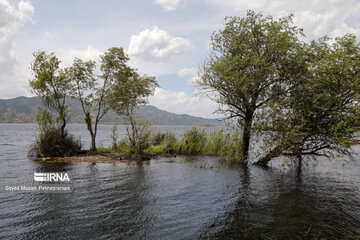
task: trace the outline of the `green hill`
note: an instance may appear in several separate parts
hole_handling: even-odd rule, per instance
[[[7,123],[23,123],[36,122],[36,115],[39,107],[42,105],[39,97],[19,97],[11,99],[0,99],[0,122]],[[208,119],[199,117],[195,117],[185,114],[176,114],[165,111],[149,105],[142,105],[138,107],[137,112],[142,118],[149,120],[154,124],[162,125],[171,124],[182,125],[205,124],[220,124],[220,121],[215,119]],[[83,114],[80,103],[76,100],[70,100],[72,115],[70,122],[83,122]],[[103,123],[108,122],[116,122],[125,123],[124,119],[116,115],[114,112],[110,111],[102,120]]]

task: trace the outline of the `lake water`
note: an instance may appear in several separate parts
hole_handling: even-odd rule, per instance
[[[0,239],[360,239],[360,145],[354,146],[354,160],[348,160],[340,157],[333,160],[321,159],[304,165],[301,172],[293,168],[284,168],[275,162],[270,170],[266,170],[256,167],[250,167],[246,170],[239,167],[220,166],[214,157],[185,157],[161,158],[142,163],[128,162],[98,163],[81,162],[55,168],[49,168],[27,158],[27,151],[37,132],[37,126],[33,124],[0,124],[0,180],[1,184],[0,199]],[[71,176],[72,193],[25,193],[4,191],[5,185],[33,184],[33,172],[50,172],[61,171]],[[76,135],[80,135],[85,147],[89,146],[89,136],[84,125],[69,125],[69,130]],[[111,125],[100,125],[98,142],[108,147]],[[173,130],[178,136],[191,126],[155,126],[162,131]],[[124,134],[124,126],[119,126],[119,132]]]

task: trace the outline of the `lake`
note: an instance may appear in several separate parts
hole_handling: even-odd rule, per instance
[[[144,163],[128,162],[94,163],[82,162],[56,167],[44,166],[27,158],[27,152],[37,133],[37,126],[33,124],[0,124],[0,180],[1,184],[0,199],[0,239],[360,239],[360,145],[353,145],[354,159],[350,160],[340,157],[330,160],[321,158],[304,164],[301,172],[292,167],[282,167],[280,162],[273,163],[271,168],[267,170],[256,167],[243,168],[220,165],[215,157],[186,157],[182,156],[155,159]],[[33,172],[51,172],[54,171],[67,173],[71,180],[72,191],[68,193],[33,193],[4,191],[6,185],[33,184]],[[85,148],[89,147],[89,135],[84,124],[71,124],[68,129],[76,135],[80,136]],[[111,142],[109,138],[112,125],[100,125],[97,139],[98,145],[109,146]],[[153,126],[161,131],[172,130],[178,136],[192,126]],[[118,126],[120,138],[124,136],[124,126]]]

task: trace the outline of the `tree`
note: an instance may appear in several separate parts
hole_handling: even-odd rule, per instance
[[[347,34],[331,43],[331,39],[327,37],[322,38],[317,42],[313,41],[306,46],[307,70],[298,85],[292,89],[284,102],[275,106],[277,114],[267,117],[273,119],[266,139],[267,145],[273,148],[262,158],[255,163],[264,167],[272,159],[281,155],[297,157],[301,166],[301,156],[321,156],[330,157],[336,154],[350,155],[349,144],[353,134],[356,130],[357,122],[360,118],[360,46],[353,34]]]
[[[145,144],[145,140],[149,137],[148,134],[147,124],[145,124],[135,116],[135,108],[139,105],[148,103],[148,97],[153,94],[155,89],[158,85],[154,77],[150,77],[145,75],[142,76],[133,69],[132,69],[124,75],[120,75],[112,87],[112,90],[110,95],[110,101],[112,108],[117,114],[125,116],[130,125],[130,129],[127,127],[127,133],[129,140],[130,146],[138,158],[142,156]]]
[[[44,51],[40,51],[33,54],[35,59],[31,65],[31,69],[34,73],[35,79],[29,81],[32,92],[41,97],[42,103],[48,108],[53,111],[57,114],[56,122],[60,125],[61,136],[64,137],[66,124],[70,117],[70,112],[68,108],[69,106],[66,101],[70,93],[71,89],[70,85],[70,81],[67,70],[60,68],[60,62],[54,53],[48,54]]]
[[[120,79],[125,78],[129,75],[130,68],[126,64],[129,59],[124,52],[122,48],[114,48],[109,49],[104,55],[100,56],[101,60],[101,64],[100,69],[102,74],[97,78],[94,73],[96,66],[95,61],[87,61],[85,62],[80,59],[75,59],[73,64],[69,71],[72,83],[73,95],[75,97],[80,101],[84,115],[85,122],[91,137],[91,150],[96,152],[96,139],[98,123],[106,114],[110,110],[109,99],[109,94],[112,90],[114,83]]]
[[[296,78],[301,75],[303,64],[299,56],[302,44],[297,37],[302,34],[302,30],[292,25],[292,15],[276,20],[269,16],[265,17],[261,14],[256,14],[252,11],[248,11],[245,18],[233,17],[226,18],[226,24],[224,29],[214,33],[211,38],[212,51],[208,59],[203,65],[201,71],[201,79],[198,83],[199,88],[206,93],[219,104],[218,112],[225,114],[230,119],[235,119],[242,130],[241,162],[247,164],[251,137],[256,127],[258,114],[269,110],[268,106],[273,101],[280,101],[289,90]]]

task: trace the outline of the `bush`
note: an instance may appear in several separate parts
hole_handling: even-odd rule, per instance
[[[76,139],[72,135],[65,131],[63,137],[59,128],[53,127],[48,127],[41,130],[35,142],[30,150],[30,155],[34,155],[38,157],[60,157],[73,155],[81,149],[81,141]]]
[[[180,143],[179,150],[182,154],[196,155],[204,153],[204,150],[207,138],[206,136],[205,129],[200,130],[195,127],[192,127],[192,128],[186,131],[183,136]]]

